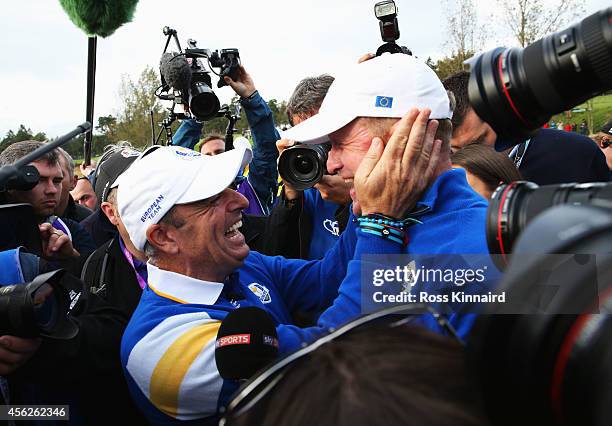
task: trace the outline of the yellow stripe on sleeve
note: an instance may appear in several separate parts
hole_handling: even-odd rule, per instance
[[[192,364],[202,350],[211,340],[216,338],[221,321],[214,321],[194,327],[177,338],[167,350],[161,358],[153,371],[150,382],[149,395],[150,401],[160,410],[166,414],[175,418],[178,414],[178,403],[180,387],[184,377]]]

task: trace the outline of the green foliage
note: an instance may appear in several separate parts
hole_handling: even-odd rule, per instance
[[[460,71],[464,70],[464,61],[474,56],[474,52],[469,51],[463,54],[459,53],[454,54],[448,57],[445,57],[439,60],[433,66],[433,62],[429,58],[427,63],[436,73],[441,80],[443,80],[449,76]]]
[[[0,140],[0,151],[4,150],[4,149],[13,143],[28,140],[46,141],[47,137],[44,132],[39,132],[34,134],[31,129],[22,124],[21,124],[15,133],[10,129],[5,136],[5,137]]]
[[[596,133],[608,120],[612,119],[612,94],[594,97],[585,103],[574,108],[576,110],[586,110],[583,112],[576,112],[568,111],[554,116],[550,119],[556,123],[560,122],[574,124],[580,124],[582,120],[586,120],[589,127],[589,133]]]
[[[59,0],[61,5],[74,24],[90,36],[96,34],[105,37],[110,36],[119,27],[124,23],[131,21],[137,4],[138,0],[124,0],[111,2],[98,0]]]
[[[287,124],[287,115],[286,110],[287,104],[286,100],[279,103],[276,99],[272,99],[267,102],[273,116],[275,124],[280,127]],[[216,134],[225,135],[226,130],[228,123],[227,119],[223,117],[219,117],[204,123],[202,134],[204,136],[211,134]],[[243,110],[240,117],[235,126],[235,133],[242,134],[249,129],[248,122],[246,118],[246,114]],[[234,96],[231,101],[232,105],[239,104],[239,96]]]
[[[119,93],[122,105],[121,109],[117,117],[110,116],[100,117],[97,128],[112,143],[123,140],[129,141],[133,146],[141,148],[151,143],[151,111],[153,115],[153,120],[156,125],[156,134],[159,130],[157,124],[164,119],[165,113],[161,104],[154,94],[160,83],[158,75],[151,67],[147,67],[141,74],[138,80],[134,82],[127,76],[123,76],[120,87]],[[175,123],[174,128],[179,125]]]

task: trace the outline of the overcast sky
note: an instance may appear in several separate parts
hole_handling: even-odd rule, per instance
[[[94,125],[100,115],[116,114],[119,107],[118,92],[121,75],[126,74],[135,79],[148,64],[156,68],[166,39],[161,30],[167,25],[177,29],[183,48],[188,37],[196,39],[199,47],[213,49],[238,47],[243,62],[265,99],[286,100],[301,77],[327,72],[331,74],[355,60],[365,52],[374,52],[381,42],[377,21],[373,14],[374,0],[242,0],[222,1],[178,0],[172,1],[148,0],[139,2],[132,22],[124,25],[108,38],[98,40],[96,92]],[[23,123],[35,132],[43,131],[52,137],[66,133],[85,119],[87,57],[87,36],[73,25],[56,0],[20,0],[16,2],[4,2],[0,15],[3,24],[0,48],[3,58],[0,64],[0,138]],[[399,43],[407,46],[420,58],[438,58],[446,53],[444,46],[446,19],[442,9],[442,0],[396,0],[401,35]],[[475,0],[482,20],[494,12],[491,0]],[[587,14],[609,6],[609,0],[586,0]],[[229,87],[218,89],[213,88],[223,103],[234,95]],[[508,40],[501,29],[490,38],[490,47]]]

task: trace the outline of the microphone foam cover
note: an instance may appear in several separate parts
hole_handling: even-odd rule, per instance
[[[61,5],[74,24],[90,36],[97,35],[102,37],[106,37],[114,33],[114,31],[124,24],[131,21],[137,4],[138,0],[60,0]]]

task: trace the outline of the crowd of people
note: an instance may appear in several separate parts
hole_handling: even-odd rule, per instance
[[[79,331],[72,339],[28,338],[10,335],[0,336],[0,402],[7,404],[69,404],[72,424],[171,424],[185,422],[216,425],[222,415],[227,424],[351,424],[488,425],[476,382],[465,366],[464,342],[469,340],[477,314],[455,303],[444,316],[421,312],[399,327],[388,321],[335,336],[333,331],[359,320],[364,313],[362,271],[377,264],[376,255],[439,255],[488,254],[485,225],[488,202],[497,185],[525,179],[542,185],[566,182],[609,182],[612,168],[612,120],[592,138],[553,129],[541,129],[535,136],[502,152],[496,151],[497,134],[470,108],[467,92],[469,73],[461,72],[441,81],[425,63],[406,54],[389,54],[378,57],[368,56],[339,74],[308,77],[298,83],[286,107],[292,128],[279,135],[268,106],[244,66],[235,79],[224,77],[239,98],[248,121],[253,144],[241,138],[227,152],[224,136],[202,134],[203,123],[184,119],[170,146],[153,146],[142,152],[125,142],[109,146],[89,175],[76,178],[74,160],[60,148],[33,162],[41,177],[32,190],[11,190],[2,194],[3,203],[29,203],[39,225],[42,248],[31,271],[20,267],[26,253],[0,257],[1,269],[18,271],[24,283],[43,271],[64,268],[72,278],[69,284],[83,289],[80,311],[70,314]],[[298,353],[320,338],[330,340],[300,358],[297,366],[253,397],[240,414],[226,411],[241,382],[221,377],[215,359],[216,335],[227,313],[246,306],[264,309],[275,323],[279,358]],[[331,143],[325,176],[311,189],[297,190],[287,182],[278,185],[277,156],[297,142],[307,144]],[[17,142],[0,153],[0,166],[9,165],[43,145],[40,141]],[[498,270],[484,284],[464,289],[479,295],[494,291]],[[448,295],[453,285],[433,289],[434,296]]]

